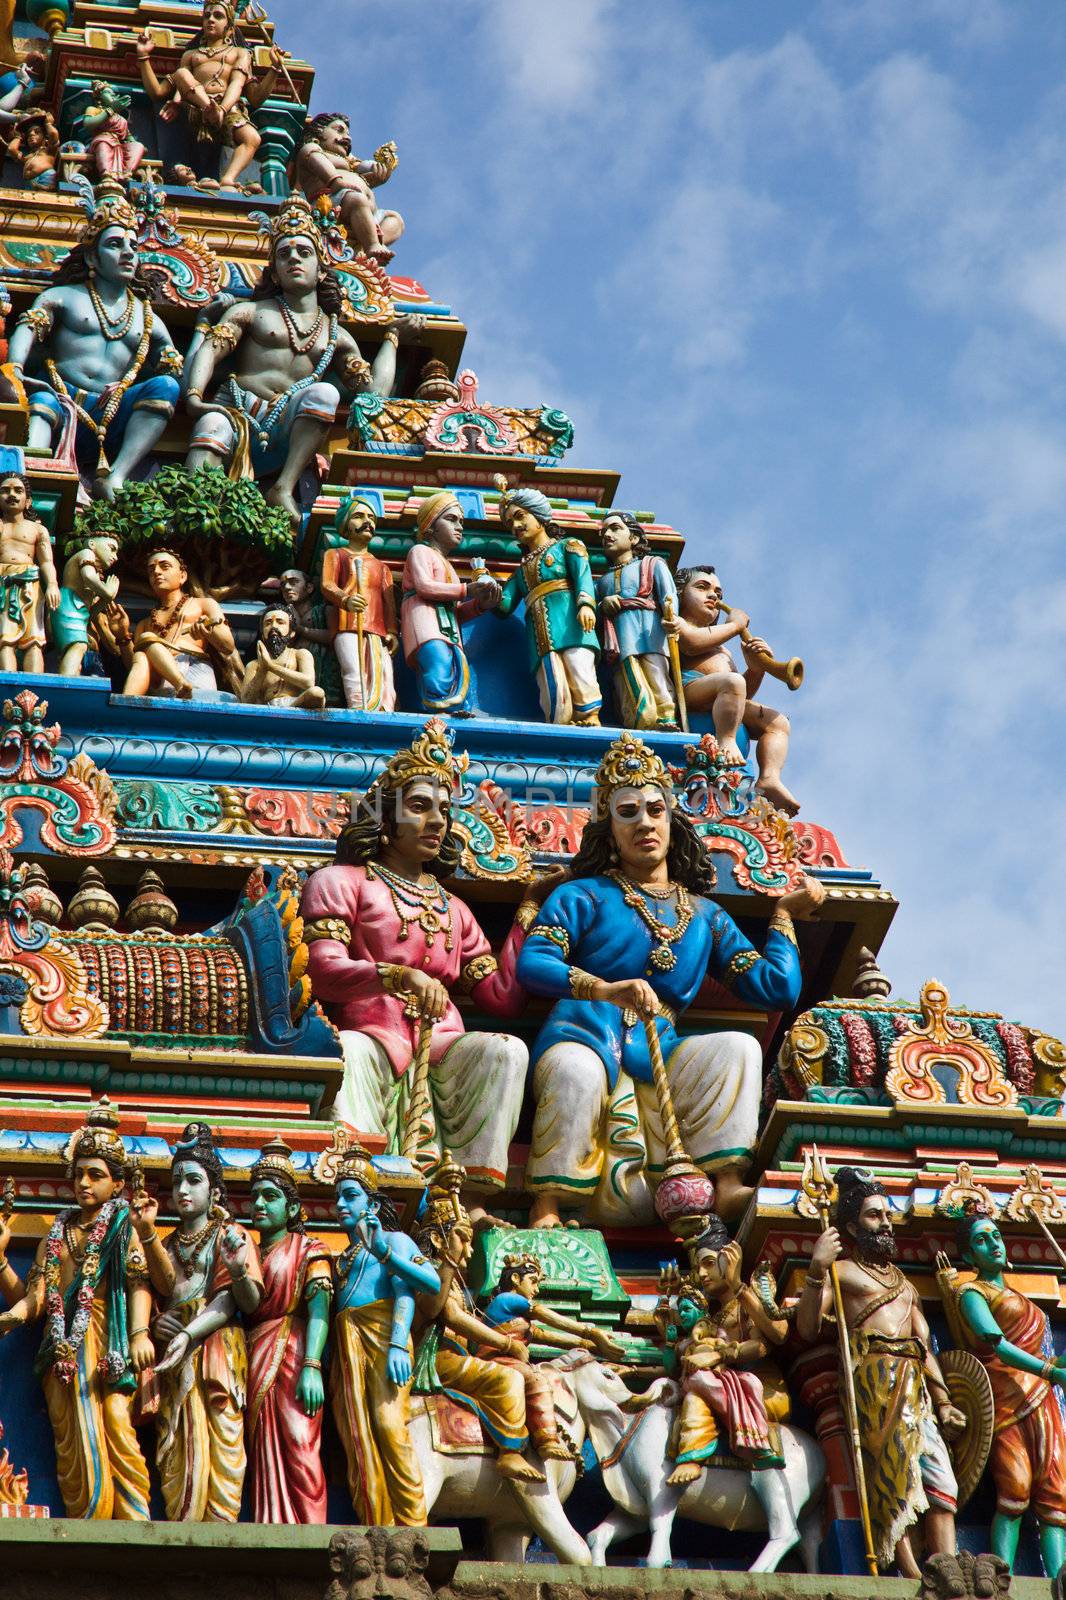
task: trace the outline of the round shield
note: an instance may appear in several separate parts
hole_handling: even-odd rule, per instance
[[[954,1349],[939,1355],[939,1360],[951,1401],[966,1417],[966,1427],[959,1438],[948,1443],[958,1484],[958,1504],[960,1511],[973,1493],[985,1468],[992,1442],[994,1423],[994,1405],[991,1384],[985,1367],[974,1353],[966,1350]]]

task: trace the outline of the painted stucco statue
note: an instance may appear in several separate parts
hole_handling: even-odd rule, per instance
[[[60,148],[60,135],[50,111],[34,109],[21,116],[7,148],[7,154],[13,160],[21,162],[23,181],[29,188],[51,190],[56,187],[58,180],[57,164]]]
[[[748,628],[749,616],[736,607],[720,622],[722,585],[712,566],[681,568],[675,577],[680,599],[679,643],[686,700],[690,713],[710,713],[714,724],[720,760],[724,765],[742,766],[745,760],[736,739],[742,725],[754,740],[758,772],[756,790],[789,816],[799,811],[799,802],[783,782],[782,769],[789,749],[790,725],[787,716],[753,699],[763,680],[770,651],[766,641],[755,636],[741,642],[745,671],[739,673],[726,645]]]
[[[503,1186],[527,1075],[526,1045],[506,1033],[467,1032],[451,994],[459,989],[469,993],[477,1010],[502,1018],[519,1016],[526,999],[515,977],[515,959],[536,906],[525,902],[497,960],[468,905],[439,882],[459,861],[451,819],[452,796],[467,762],[453,753],[444,723],[432,718],[407,749],[402,749],[357,804],[338,841],[334,865],[314,871],[303,889],[301,908],[312,989],[340,1031],[346,1071],[333,1115],[356,1131],[385,1136],[389,1152],[416,1151],[420,1163],[446,1152],[468,1172],[471,1213],[484,1215],[486,1194]]]
[[[136,625],[131,638],[127,629],[119,633],[118,642],[128,670],[122,693],[135,696],[158,695],[187,699],[217,693],[216,667],[230,686],[236,690],[243,676],[243,665],[220,604],[209,596],[201,597],[187,592],[188,574],[183,558],[175,552],[161,547],[151,552],[146,563],[146,575],[155,603],[152,610]]]
[[[334,1180],[337,1220],[348,1236],[349,1244],[335,1261],[335,1308],[330,1375],[331,1406],[348,1464],[348,1485],[358,1521],[365,1525],[395,1524],[421,1526],[428,1520],[421,1470],[409,1426],[414,1353],[411,1335],[417,1292],[436,1293],[440,1275],[403,1230],[391,1201],[378,1191],[378,1177],[366,1151],[355,1145],[338,1160]]]
[[[329,547],[324,554],[320,579],[322,595],[331,612],[335,628],[333,644],[342,679],[346,707],[366,711],[391,711],[397,708],[392,659],[399,646],[397,611],[392,571],[386,563],[370,553],[369,547],[376,529],[376,507],[367,499],[351,494],[339,506],[335,526],[345,543]]]
[[[610,565],[596,581],[604,657],[613,674],[616,695],[624,727],[677,730],[678,711],[668,652],[668,638],[678,636],[678,599],[674,580],[666,561],[652,554],[647,538],[635,515],[613,511],[601,525],[601,544]]]
[[[548,723],[598,726],[602,699],[596,669],[599,644],[596,634],[596,598],[586,546],[577,538],[564,538],[553,520],[550,502],[540,491],[530,488],[509,489],[501,477],[500,520],[517,539],[523,552],[520,564],[504,586],[496,611],[507,616],[524,602],[529,669],[537,682],[542,712]]]
[[[938,1277],[951,1330],[961,1347],[975,1352],[984,1365],[991,1383],[995,1421],[988,1467],[996,1490],[996,1510],[991,1529],[992,1549],[1013,1571],[1023,1516],[1031,1510],[1036,1518],[1045,1573],[1054,1580],[1066,1562],[1066,1428],[1058,1390],[1066,1388],[1066,1359],[1054,1355],[1048,1316],[1034,1301],[1004,1280],[1009,1263],[1002,1234],[992,1218],[976,1210],[963,1217],[957,1228],[957,1250],[965,1266],[977,1272],[974,1281],[961,1280],[942,1257]]]
[[[326,1483],[320,1450],[324,1399],[322,1360],[328,1335],[333,1282],[330,1253],[322,1243],[307,1233],[290,1148],[277,1138],[264,1147],[249,1176],[253,1222],[258,1231],[264,1293],[256,1309],[244,1318],[248,1342],[248,1398],[247,1423],[254,1521],[261,1523],[323,1524],[326,1520]]]
[[[93,98],[82,113],[81,129],[88,142],[90,164],[99,178],[109,178],[121,183],[127,182],[137,171],[146,154],[145,145],[131,136],[127,114],[130,108],[130,97],[120,93],[106,81],[94,80],[91,86]]]
[[[680,1037],[675,1025],[708,973],[750,1003],[778,1011],[794,1008],[800,994],[801,972],[791,913],[808,913],[825,894],[812,880],[777,901],[762,954],[754,948],[725,910],[710,900],[715,874],[709,854],[675,801],[667,768],[637,735],[628,733],[611,744],[598,770],[593,809],[567,882],[547,898],[518,958],[518,980],[526,989],[556,1002],[533,1047],[535,1115],[525,1183],[536,1197],[529,1221],[534,1226],[557,1226],[564,1204],[597,1220],[651,1221],[655,1184],[667,1156],[660,1105],[654,1086],[645,1022],[654,1020],[683,1145],[697,1165],[714,1178],[717,1211],[730,1218],[739,1215],[752,1195],[743,1178],[754,1150],[762,1085],[762,1050],[749,1034],[730,1032]]]
[[[0,671],[43,672],[47,614],[54,617],[61,600],[49,532],[43,523],[33,517],[29,482],[21,473],[9,472],[0,476]]]
[[[149,1474],[131,1418],[131,1405],[139,1377],[151,1367],[156,1352],[148,1332],[152,1287],[164,1294],[172,1278],[154,1226],[158,1206],[143,1195],[134,1211],[124,1198],[126,1155],[113,1110],[102,1102],[70,1142],[67,1153],[76,1206],[59,1212],[40,1245],[23,1294],[0,1318],[0,1336],[25,1323],[44,1321],[44,1333],[36,1362],[55,1438],[57,1478],[68,1518],[143,1520],[149,1519]]]
[[[232,1220],[228,1207],[222,1166],[208,1125],[197,1121],[188,1125],[175,1149],[171,1169],[172,1198],[179,1224],[165,1242],[174,1270],[174,1286],[152,1328],[161,1357],[155,1368],[152,1393],[141,1410],[157,1417],[156,1461],[168,1521],[237,1521],[246,1467],[245,1425],[248,1361],[245,1334],[237,1313],[253,1314],[263,1299],[264,1285],[257,1247],[250,1234]]]
[[[463,510],[455,494],[441,490],[422,501],[417,512],[415,540],[406,557],[402,580],[401,635],[405,661],[415,674],[423,710],[458,716],[472,713],[473,699],[469,663],[463,644],[462,623],[495,605],[502,590],[492,577],[482,572],[470,581],[461,580],[450,559],[460,546],[464,529]]]
[[[295,180],[312,205],[327,197],[354,249],[384,264],[393,259],[392,247],[404,231],[404,221],[397,212],[378,208],[373,190],[388,181],[397,166],[396,146],[390,142],[380,147],[370,161],[353,157],[349,120],[343,113],[322,113],[308,120],[295,153]]]
[[[261,614],[255,657],[246,665],[239,691],[242,703],[322,711],[325,706],[325,693],[315,682],[315,662],[310,650],[294,645],[296,618],[283,601],[271,601]]]
[[[9,361],[25,384],[30,411],[28,449],[51,453],[66,416],[61,397],[76,413],[79,451],[91,447],[96,493],[111,499],[157,442],[177,404],[182,360],[166,327],[150,305],[148,286],[138,266],[136,214],[124,199],[110,197],[100,202],[56,273],[51,285],[18,320],[10,341]]]
[[[277,474],[265,498],[286,510],[295,523],[301,515],[295,498],[299,476],[323,443],[339,405],[341,387],[354,393],[370,387],[387,394],[395,377],[396,341],[384,339],[372,372],[351,334],[339,324],[345,300],[341,283],[329,263],[318,225],[305,202],[296,198],[283,204],[271,227],[269,263],[250,299],[229,307],[215,323],[201,322],[190,346],[184,407],[194,420],[187,467],[227,464],[233,477]]]
[[[203,7],[199,39],[184,51],[177,69],[160,80],[150,59],[156,44],[147,28],[137,38],[136,51],[143,86],[149,98],[160,105],[159,115],[163,121],[174,121],[183,109],[192,135],[198,140],[230,147],[232,152],[218,180],[200,180],[200,187],[233,188],[260,148],[261,136],[252,121],[247,91],[252,80],[252,57],[236,25],[238,9],[227,0],[208,0]]]
[[[80,675],[92,633],[94,645],[106,642],[109,648],[117,648],[116,630],[125,634],[129,632],[128,618],[118,601],[119,580],[114,570],[119,558],[119,542],[110,534],[90,538],[69,556],[64,565],[58,606],[52,615],[51,624],[54,645],[59,656],[59,672],[63,677]],[[0,479],[0,501],[4,489]]]
[[[718,1218],[712,1217],[693,1247],[696,1265],[694,1277],[678,1293],[678,1318],[687,1335],[680,1353],[682,1394],[674,1469],[667,1482],[681,1486],[697,1480],[704,1464],[723,1446],[732,1456],[758,1470],[782,1466],[780,1425],[789,1415],[789,1399],[780,1371],[767,1359],[772,1347],[784,1343],[789,1325],[772,1304],[768,1306],[755,1288],[742,1282],[742,1251]]]
[[[328,606],[309,576],[296,567],[282,572],[277,582],[277,591],[289,607],[296,620],[296,641],[310,649],[314,660],[316,682],[325,691],[327,707],[342,706],[344,701],[339,665],[333,646],[334,632]]]
[[[916,1291],[894,1261],[895,1245],[889,1204],[883,1188],[868,1172],[846,1167],[837,1169],[836,1222],[816,1240],[795,1320],[800,1339],[814,1343],[822,1333],[823,1318],[832,1310],[831,1264],[836,1261],[853,1358],[854,1385],[875,1554],[882,1569],[890,1570],[894,1562],[904,1577],[919,1578],[919,1566],[911,1540],[920,1518],[926,1554],[953,1554],[956,1546],[955,1517],[959,1492],[945,1438],[958,1437],[967,1421],[954,1405],[930,1342],[930,1332]]]

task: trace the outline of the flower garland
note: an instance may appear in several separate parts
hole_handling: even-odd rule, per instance
[[[86,1243],[74,1317],[68,1333],[61,1281],[61,1268],[65,1226],[79,1214],[72,1209],[60,1214],[54,1220],[47,1237],[45,1255],[45,1315],[46,1337],[52,1370],[61,1383],[70,1384],[75,1379],[77,1358],[88,1328],[101,1262],[101,1248],[120,1201],[114,1198],[103,1205],[92,1226]]]

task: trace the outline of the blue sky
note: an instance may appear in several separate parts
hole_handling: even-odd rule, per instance
[[[577,426],[572,463],[621,469],[620,505],[649,510],[678,527],[781,653],[805,656],[808,684],[787,699],[795,736],[787,775],[808,817],[834,828],[851,860],[871,866],[903,902],[881,958],[901,997],[935,974],[959,1002],[1066,1035],[1062,736],[1066,683],[1066,566],[1061,555],[1066,485],[1066,82],[1062,70],[1066,10],[1021,0],[655,0],[392,0],[386,9],[349,0],[271,0],[280,44],[318,66],[313,110],[347,110],[360,154],[393,137],[401,163],[386,195],[408,220],[394,266],[452,305],[471,330],[465,353],[487,402],[562,405]]]

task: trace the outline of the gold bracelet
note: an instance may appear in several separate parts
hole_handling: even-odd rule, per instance
[[[520,903],[515,913],[514,921],[524,932],[528,932],[536,920],[539,911],[539,907],[536,901],[527,898]]]
[[[147,1325],[131,1329],[128,1336],[131,1339],[143,1334],[147,1335],[149,1332],[149,1328]]]
[[[305,1369],[309,1368],[317,1371],[321,1371],[322,1365],[321,1360],[312,1358],[305,1358],[302,1365]]]
[[[153,1232],[148,1237],[140,1239],[140,1244],[145,1245],[154,1244],[159,1242],[157,1234]]]
[[[796,947],[797,941],[793,922],[789,913],[781,908],[776,908],[770,919],[768,931],[777,932]]]
[[[377,973],[383,988],[386,993],[394,996],[407,998],[411,994],[405,979],[405,968],[400,964],[380,962],[377,965]]]
[[[1054,1363],[1048,1360],[1043,1363],[1041,1371],[1041,1375],[1045,1380],[1050,1382],[1054,1374]]]
[[[573,998],[581,1000],[593,1000],[593,990],[600,980],[593,975],[575,966],[571,966],[568,970],[568,979],[571,994]]]
[[[398,347],[400,341],[398,330],[391,327],[385,330],[383,337],[383,342],[389,342]]]

